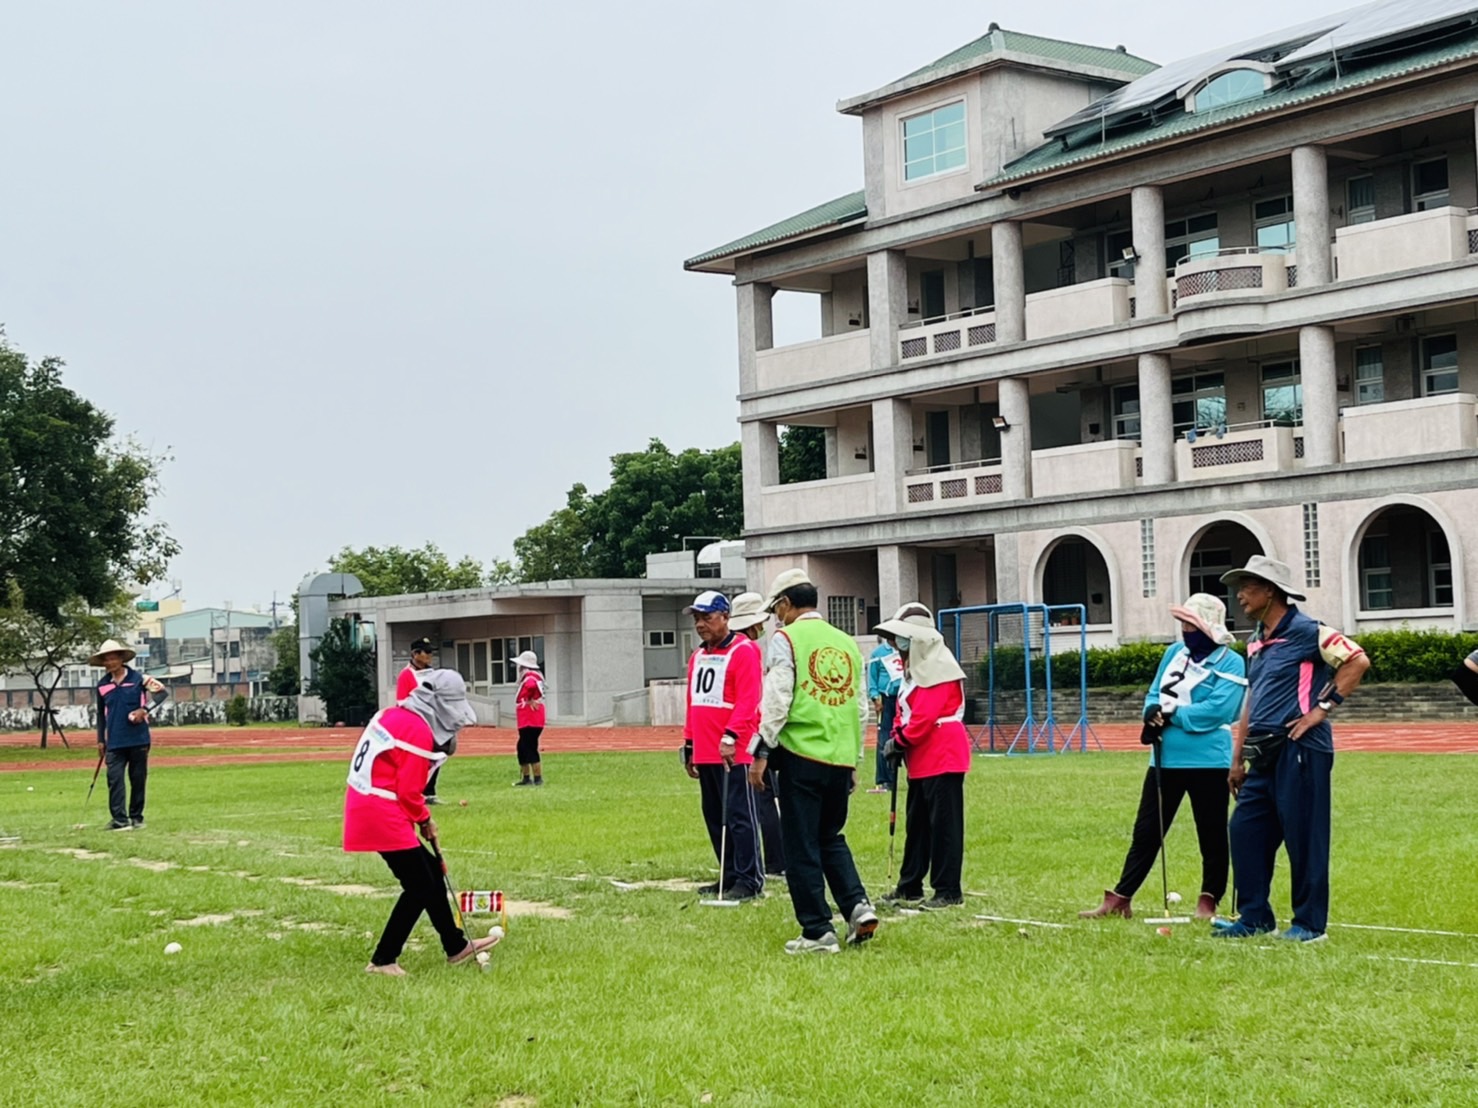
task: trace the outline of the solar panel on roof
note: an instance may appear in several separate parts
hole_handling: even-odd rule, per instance
[[[1362,45],[1370,45],[1419,29],[1461,19],[1465,16],[1478,17],[1478,5],[1471,0],[1381,0],[1280,60],[1278,68],[1292,67],[1302,62],[1329,57],[1336,49],[1341,51]]]
[[[1379,0],[1379,2],[1272,32],[1230,46],[1226,46],[1169,64],[1120,88],[1045,131],[1049,138],[1101,121],[1111,122],[1127,113],[1148,107],[1197,77],[1226,62],[1238,59],[1262,59],[1265,55],[1285,52],[1290,46],[1296,48],[1333,30],[1356,16],[1377,8],[1398,7],[1413,0]]]

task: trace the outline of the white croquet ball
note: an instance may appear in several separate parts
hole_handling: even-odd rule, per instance
[[[164,955],[174,955],[179,953],[183,950],[181,944],[177,942],[170,942],[164,947]]]
[[[1171,904],[1177,904],[1181,903],[1182,899],[1181,895],[1177,892],[1169,892],[1167,895],[1167,901]]]
[[[34,787],[28,785],[26,791],[29,792],[34,792]]]
[[[486,951],[482,951],[477,954],[476,959],[479,965],[485,966],[489,964],[490,960],[490,954]]]
[[[1018,935],[1022,938],[1030,938],[1030,933],[1028,929],[1024,927],[1018,929]]]
[[[501,940],[504,936],[505,933],[503,927],[495,923],[489,930],[489,936]]]

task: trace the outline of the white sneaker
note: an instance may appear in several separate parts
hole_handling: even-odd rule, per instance
[[[848,924],[846,942],[851,945],[859,944],[871,939],[878,927],[878,919],[869,902],[863,901],[857,904],[852,911]]]
[[[834,954],[840,952],[840,945],[834,932],[828,932],[819,939],[812,940],[803,936],[785,943],[785,953],[792,955],[819,953]]]

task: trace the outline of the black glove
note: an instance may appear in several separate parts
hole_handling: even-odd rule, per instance
[[[883,755],[886,761],[895,769],[903,762],[903,752],[894,738],[889,738],[885,743],[883,749]]]
[[[687,740],[680,749],[680,759],[681,763],[685,768],[691,765],[693,760],[693,744],[691,740]]]
[[[1148,725],[1154,720],[1157,715],[1163,715],[1162,707],[1157,703],[1146,707],[1143,714],[1142,722]]]

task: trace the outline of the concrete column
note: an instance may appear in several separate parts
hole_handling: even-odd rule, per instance
[[[890,398],[872,402],[876,510],[879,515],[890,515],[901,511],[904,503],[903,477],[913,463],[913,429],[911,404],[906,400]]]
[[[1139,355],[1138,368],[1141,443],[1144,481],[1147,485],[1167,484],[1176,480],[1170,361],[1168,354],[1151,353]]]
[[[1135,268],[1136,317],[1142,319],[1166,314],[1169,309],[1165,278],[1167,267],[1164,228],[1165,222],[1163,192],[1158,186],[1140,186],[1131,191],[1131,210],[1133,245],[1138,257]]]
[[[749,421],[741,424],[741,450],[745,529],[755,529],[763,526],[762,509],[762,489],[779,484],[778,431],[775,424],[761,421]]]
[[[839,429],[834,426],[824,428],[825,470],[827,479],[838,477],[840,470],[840,460]]]
[[[612,718],[615,695],[645,688],[644,623],[643,601],[639,594],[615,594],[590,594],[582,598],[582,665],[585,719],[592,722]]]
[[[877,562],[880,614],[882,619],[889,619],[903,604],[921,599],[918,595],[917,553],[915,548],[900,546],[882,546],[877,549]]]
[[[1022,228],[1019,222],[1003,221],[992,225],[992,266],[994,283],[997,344],[1023,341],[1026,337],[1025,320],[1025,284]]]
[[[898,362],[898,327],[907,320],[907,270],[904,254],[900,251],[882,251],[868,255],[867,266],[871,368],[879,369],[891,367]]]
[[[1323,326],[1308,326],[1300,329],[1299,335],[1305,460],[1309,466],[1335,465],[1340,461],[1335,340],[1333,328]]]
[[[1299,288],[1327,284],[1332,280],[1331,227],[1326,149],[1319,146],[1302,146],[1292,150],[1292,176]]]
[[[750,283],[736,286],[738,306],[738,340],[741,396],[757,390],[756,354],[760,351],[771,349],[774,345],[772,302],[775,288],[767,283]]]
[[[994,559],[996,583],[995,603],[1020,603],[1027,599],[1020,580],[1020,567],[1018,537],[1015,533],[997,533],[994,537]]]
[[[1029,386],[1026,377],[1002,379],[999,383],[999,411],[1009,425],[1001,434],[1003,493],[1007,499],[1026,499],[1032,496],[1032,460]]]

